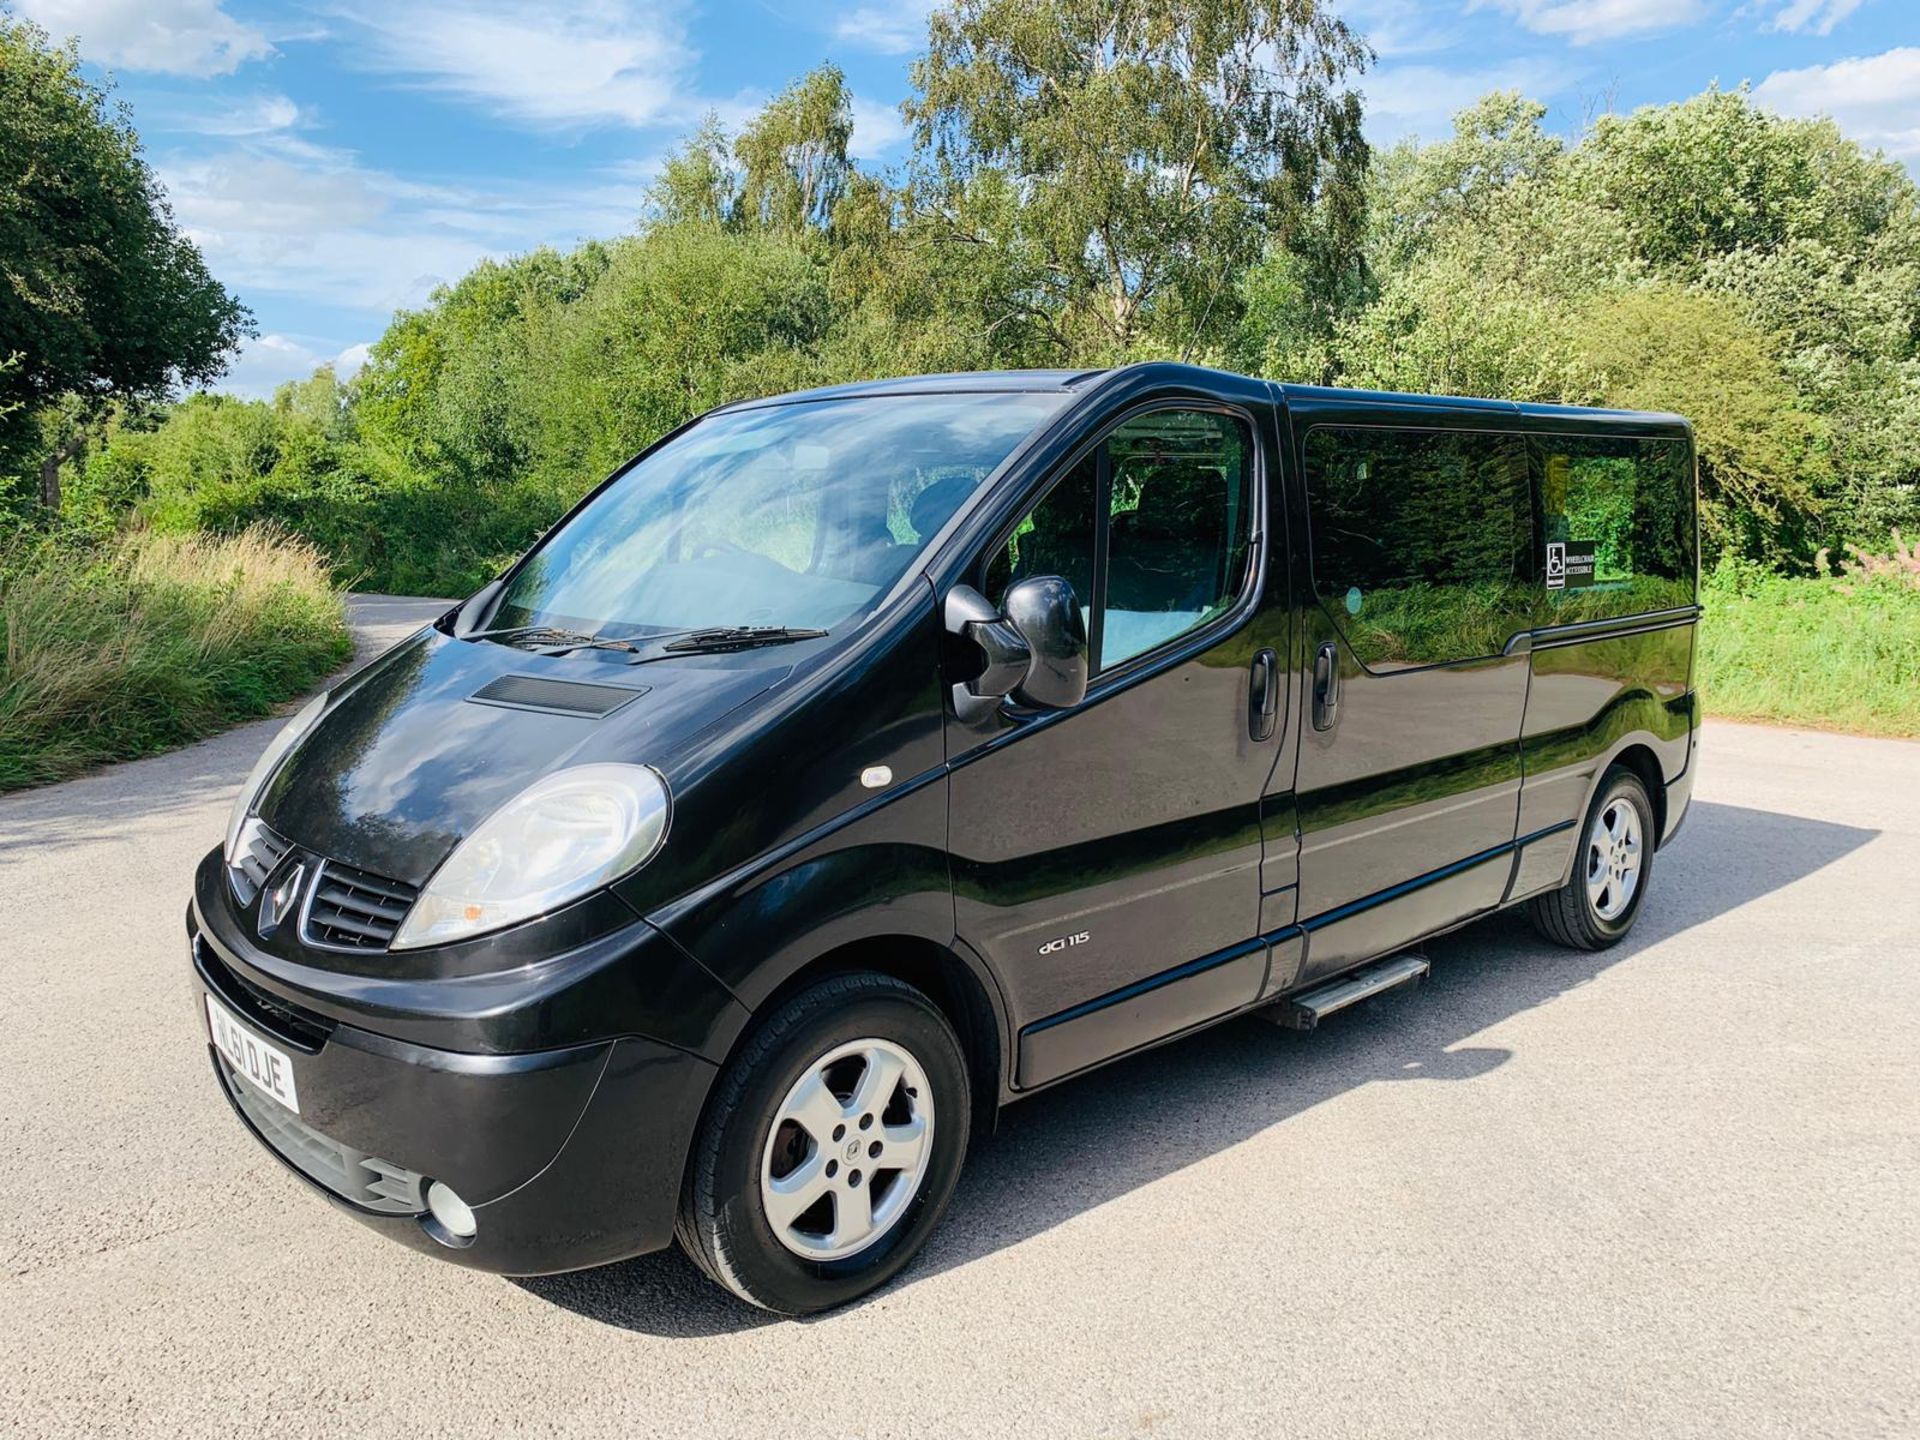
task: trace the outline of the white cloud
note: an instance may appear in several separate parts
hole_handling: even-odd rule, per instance
[[[927,18],[940,0],[894,0],[893,4],[861,5],[837,18],[834,27],[834,37],[854,47],[886,54],[910,54],[922,48],[927,40]]]
[[[353,153],[320,146],[292,133],[279,132],[240,140],[214,155],[162,156],[156,166],[180,224],[203,252],[213,273],[245,300],[270,294],[363,313],[376,322],[396,308],[421,305],[437,285],[457,279],[481,260],[550,244],[569,245],[586,236],[614,234],[631,227],[643,207],[646,176],[629,166],[572,176],[567,182],[503,181],[483,188],[416,181],[364,166]]]
[[[1704,0],[1477,0],[1468,8],[1480,8],[1484,2],[1514,16],[1523,27],[1538,34],[1560,36],[1579,46],[1677,28],[1700,21],[1707,13]]]
[[[362,226],[383,216],[392,198],[375,190],[364,174],[350,168],[330,172],[303,167],[272,155],[237,149],[208,159],[162,168],[162,177],[179,218],[197,239],[217,237],[230,231],[291,236]]]
[[[1775,72],[1752,91],[1755,102],[1790,116],[1831,116],[1848,135],[1871,147],[1877,147],[1920,167],[1920,47],[1908,46],[1871,56],[1847,58],[1828,64]]]
[[[131,70],[155,71],[204,77],[229,73],[245,62],[272,54],[272,47],[264,33],[227,15],[218,0],[14,0],[15,8],[59,38],[78,36],[83,56],[92,61]]]
[[[683,95],[680,82],[699,58],[686,42],[683,24],[665,7],[644,6],[629,0],[556,0],[552,4],[528,5],[519,0],[443,2],[423,5],[356,7],[338,13],[364,43],[361,57],[370,67],[408,79],[426,89],[457,96],[513,119],[558,126],[609,123],[643,126],[683,122],[701,108]]]
[[[869,101],[855,95],[852,100],[853,132],[848,151],[855,160],[875,161],[908,139],[908,131],[898,106]]]
[[[304,122],[304,113],[296,103],[283,94],[261,93],[238,101],[223,109],[213,110],[197,107],[190,113],[169,117],[172,129],[207,135],[241,137],[264,136],[295,129]]]
[[[1796,33],[1808,31],[1821,36],[1830,35],[1837,25],[1844,21],[1862,4],[1864,0],[1787,0],[1764,26],[1766,30]]]
[[[1387,144],[1413,134],[1432,141],[1451,133],[1453,115],[1493,90],[1516,90],[1538,100],[1560,93],[1576,77],[1559,66],[1546,60],[1522,59],[1487,68],[1453,69],[1425,64],[1383,66],[1362,78],[1368,136],[1375,144]]]
[[[226,376],[212,389],[249,398],[268,398],[283,383],[307,378],[321,364],[332,364],[339,379],[349,379],[365,363],[370,347],[364,341],[336,351],[330,343],[312,338],[270,333],[242,342]]]
[[[1450,48],[1460,40],[1455,15],[1421,0],[1350,0],[1338,6],[1338,16],[1358,31],[1381,59],[1440,51]]]

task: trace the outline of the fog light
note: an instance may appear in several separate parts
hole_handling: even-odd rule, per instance
[[[426,1193],[426,1203],[434,1219],[452,1236],[460,1240],[471,1239],[476,1233],[477,1223],[472,1209],[449,1187],[437,1181],[429,1184]]]

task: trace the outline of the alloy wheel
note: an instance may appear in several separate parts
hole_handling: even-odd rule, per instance
[[[761,1200],[769,1226],[784,1248],[810,1261],[832,1261],[856,1255],[882,1239],[907,1211],[925,1176],[932,1153],[934,1114],[931,1088],[919,1061],[896,1042],[868,1037],[837,1046],[807,1067],[777,1108],[761,1161]]]
[[[1642,835],[1639,811],[1629,798],[1618,795],[1599,812],[1590,828],[1586,850],[1586,884],[1589,901],[1597,917],[1609,923],[1618,919],[1629,909],[1638,888],[1642,867]]]

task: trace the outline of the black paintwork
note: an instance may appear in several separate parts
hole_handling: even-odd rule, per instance
[[[671,830],[655,859],[608,890],[493,936],[414,952],[321,953],[284,925],[263,940],[214,853],[199,867],[190,919],[198,980],[293,1054],[306,1119],[345,1142],[445,1180],[481,1207],[480,1240],[458,1251],[437,1244],[413,1218],[358,1217],[459,1264],[521,1273],[598,1263],[667,1243],[684,1159],[709,1083],[757,1011],[785,987],[836,963],[895,966],[934,988],[966,1033],[989,1101],[1002,1100],[1255,1004],[1565,879],[1587,801],[1606,766],[1623,757],[1646,768],[1671,836],[1691,791],[1695,715],[1691,676],[1695,612],[1517,633],[1502,656],[1411,671],[1369,673],[1312,593],[1299,443],[1316,421],[1691,437],[1677,418],[1286,386],[1157,363],[1110,372],[921,377],[819,393],[1064,390],[1072,401],[1010,457],[862,624],[823,639],[632,665],[620,651],[543,654],[467,638],[484,604],[424,629],[347,683],[262,796],[259,814],[307,857],[333,860],[419,886],[489,812],[545,772],[597,759],[653,764],[673,793]],[[1260,505],[1243,603],[1202,630],[1092,680],[1082,701],[1064,710],[1006,704],[963,716],[952,698],[985,660],[942,622],[947,594],[980,583],[983,554],[1096,437],[1141,408],[1179,403],[1238,413],[1256,436]],[[596,719],[472,701],[503,675],[632,687],[636,697]],[[1329,729],[1313,728],[1313,664],[1322,644],[1335,646],[1339,705]]]
[[[1243,604],[1160,659],[1145,656],[1095,680],[1082,704],[1071,711],[1036,712],[1007,706],[978,726],[950,718],[947,747],[952,770],[949,825],[957,929],[983,954],[1004,987],[1017,1024],[1052,1015],[1167,968],[1169,963],[1242,943],[1259,931],[1260,797],[1282,747],[1278,732],[1257,740],[1248,719],[1255,658],[1288,645],[1289,610],[1283,590],[1272,586],[1275,522],[1270,501],[1257,517]],[[1179,397],[1209,407],[1227,401],[1249,422],[1263,455],[1255,471],[1260,490],[1273,490],[1271,411],[1258,384],[1241,382]],[[1077,449],[1150,404],[1169,399],[1162,387],[1122,386],[1084,414]],[[1022,1041],[1016,1080],[1024,1088],[1064,1074]],[[1028,486],[993,516],[1002,529],[1032,505]],[[978,583],[968,565],[982,550],[965,548],[947,583]],[[1237,1004],[1257,997],[1260,974],[1245,968]]]

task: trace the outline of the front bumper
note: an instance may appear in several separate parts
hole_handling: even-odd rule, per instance
[[[290,1169],[355,1218],[415,1248],[476,1269],[519,1275],[580,1269],[665,1247],[671,1240],[683,1164],[715,1065],[695,1054],[633,1035],[521,1054],[476,1054],[432,1048],[372,1032],[299,1006],[215,939],[189,912],[196,1009],[204,1036],[207,992],[290,1058],[301,1109],[297,1119],[235,1074],[208,1043],[216,1078],[241,1121]],[[470,1244],[451,1246],[424,1221],[422,1194],[429,1179],[447,1184],[473,1208],[478,1228]]]

